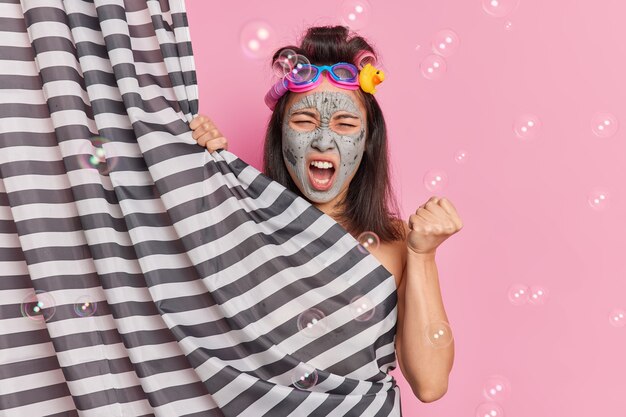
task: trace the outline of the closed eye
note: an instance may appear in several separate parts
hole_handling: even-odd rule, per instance
[[[360,125],[358,124],[359,118],[351,114],[342,114],[338,114],[333,117],[336,125],[342,128],[356,128]]]

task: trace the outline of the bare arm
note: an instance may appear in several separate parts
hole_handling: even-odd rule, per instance
[[[423,402],[432,402],[442,397],[447,391],[449,374],[453,366],[454,354],[454,339],[445,347],[434,348],[428,340],[425,329],[429,323],[448,322],[439,286],[438,273],[434,255],[420,255],[408,250],[405,268],[398,292],[398,315],[396,341],[397,356],[401,371],[418,399]]]
[[[452,368],[454,357],[454,342],[442,299],[435,256],[437,248],[447,239],[462,229],[463,225],[454,205],[446,197],[431,196],[426,203],[418,207],[415,213],[409,216],[409,223],[405,225],[407,250],[405,267],[398,292],[398,325],[396,337],[396,348],[401,369],[416,396],[424,402],[434,401],[442,397],[447,391],[449,374]],[[433,326],[426,335],[426,328]],[[436,331],[439,338],[433,337]]]

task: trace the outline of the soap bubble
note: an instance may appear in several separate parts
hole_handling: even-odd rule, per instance
[[[490,375],[487,379],[483,387],[483,393],[486,399],[499,402],[509,398],[511,389],[509,380],[501,375]]]
[[[524,139],[532,139],[537,136],[541,126],[541,122],[537,116],[532,114],[522,114],[515,119],[513,128],[515,133],[519,138]]]
[[[50,320],[56,311],[56,306],[54,298],[47,292],[42,290],[38,290],[29,294],[22,300],[21,307],[21,312],[23,316],[35,321],[44,321],[46,322]]]
[[[116,158],[111,158],[107,159],[107,149],[110,149],[111,145],[109,139],[99,136],[92,136],[89,140],[81,145],[81,155],[79,155],[79,164],[82,169],[97,169],[101,175],[108,175],[113,170]]]
[[[91,296],[85,295],[80,297],[75,301],[74,306],[74,310],[75,314],[79,317],[86,317],[91,316],[96,313],[97,307],[97,303],[93,301]]]
[[[292,373],[292,384],[297,388],[301,390],[306,390],[311,388],[316,385],[318,378],[318,373],[315,367],[312,366],[312,365],[301,362],[297,366]]]
[[[527,303],[529,299],[530,291],[527,285],[521,284],[514,284],[509,288],[508,293],[508,298],[512,305],[523,305]]]
[[[378,249],[380,243],[379,238],[376,233],[369,231],[365,231],[358,236],[357,239],[360,244],[358,247],[361,252],[366,254],[377,249]]]
[[[622,309],[617,308],[612,310],[609,314],[609,321],[612,326],[617,327],[624,327],[626,324],[626,312]]]
[[[450,29],[445,29],[436,33],[433,39],[432,44],[432,48],[434,52],[439,54],[444,57],[448,57],[452,55],[456,52],[458,48],[460,43],[460,39],[457,33]]]
[[[533,304],[545,304],[547,297],[548,293],[546,288],[542,286],[536,285],[530,287],[529,301]]]
[[[299,314],[297,321],[297,325],[299,330],[305,335],[313,338],[318,337],[326,333],[327,329],[324,321],[321,320],[325,318],[325,314],[320,310],[316,308],[311,308]]]
[[[588,204],[594,209],[598,211],[602,211],[608,208],[609,204],[609,199],[610,195],[606,189],[599,187],[594,188],[589,194],[587,198]]]
[[[340,3],[339,10],[339,15],[343,24],[353,30],[358,30],[367,26],[371,16],[371,6],[366,0],[345,0]]]
[[[352,315],[356,321],[367,321],[371,319],[374,315],[375,311],[375,305],[368,296],[360,295],[353,298],[350,303],[350,308]]]
[[[466,162],[467,158],[467,152],[464,150],[458,150],[455,154],[454,158],[456,163],[463,164]]]
[[[508,31],[512,30],[513,26],[513,23],[510,21],[506,21],[504,25],[505,29]]]
[[[251,58],[264,58],[271,53],[274,41],[274,30],[268,23],[261,20],[257,20],[246,23],[243,27],[240,34],[240,45],[245,55]]]
[[[297,54],[294,59],[294,65],[288,74],[286,74],[286,78],[294,82],[299,82],[311,80],[314,75],[310,66],[310,61],[303,55]]]
[[[475,417],[504,417],[504,412],[502,408],[498,403],[492,402],[483,402],[476,408]]]
[[[290,73],[295,66],[297,62],[297,53],[290,49],[283,49],[280,53],[276,60],[274,61],[273,68],[274,72],[277,77],[281,78]]]
[[[444,171],[435,169],[436,170],[430,170],[425,173],[423,180],[425,187],[430,191],[440,191],[444,189],[447,184],[448,179],[447,175]]]
[[[503,17],[508,15],[514,11],[519,4],[519,0],[482,0],[482,6],[484,11],[491,16],[496,17]]]
[[[452,332],[450,327],[448,323],[441,321],[438,322],[430,323],[426,326],[425,332],[428,340],[431,345],[435,348],[445,348],[452,342],[453,338]]]
[[[445,73],[447,69],[447,64],[444,58],[439,55],[435,54],[429,54],[424,58],[420,64],[421,72],[425,79],[433,80],[437,80],[441,78]]]
[[[606,112],[598,112],[593,115],[591,122],[591,127],[593,132],[597,137],[604,138],[608,138],[614,136],[618,130],[619,126],[618,119],[613,114]]]

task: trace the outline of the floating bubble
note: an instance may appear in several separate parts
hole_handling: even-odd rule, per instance
[[[486,399],[494,401],[500,402],[509,398],[510,394],[510,383],[508,379],[501,375],[492,375],[486,379],[483,389],[483,393]]]
[[[297,388],[301,390],[306,390],[311,388],[317,384],[318,377],[318,373],[315,367],[312,366],[312,365],[301,362],[297,366],[292,373],[292,384]]]
[[[467,152],[464,150],[458,150],[455,154],[455,158],[454,156],[455,162],[456,162],[460,164],[464,164],[466,162],[467,158]]]
[[[350,303],[350,308],[352,315],[356,321],[367,321],[371,319],[374,315],[375,311],[375,305],[368,296],[360,295],[353,298]]]
[[[617,327],[624,327],[626,324],[626,312],[622,309],[617,308],[612,310],[609,314],[609,321],[612,326]]]
[[[434,170],[430,170],[425,173],[423,180],[424,185],[428,190],[433,191],[440,191],[446,187],[448,179],[447,175],[443,170]]]
[[[505,30],[509,31],[512,30],[513,26],[513,23],[510,21],[506,21],[504,25],[505,29]]]
[[[290,49],[283,49],[280,53],[273,65],[274,72],[277,77],[281,78],[289,74],[296,65],[297,61],[297,53]]]
[[[86,317],[94,315],[97,309],[97,303],[91,299],[93,298],[87,295],[79,297],[75,302],[74,305],[74,310],[75,314],[79,317]]]
[[[598,211],[603,211],[608,208],[609,204],[609,194],[607,190],[603,188],[597,187],[592,190],[589,194],[587,198],[589,205],[594,209]]]
[[[243,27],[240,34],[240,45],[245,55],[251,58],[264,58],[271,53],[274,41],[274,30],[267,22],[260,20],[257,20],[246,23]]]
[[[428,340],[431,345],[435,348],[445,348],[452,342],[453,338],[452,332],[450,327],[448,323],[441,321],[439,322],[429,323],[426,327],[425,332]]]
[[[353,30],[358,30],[367,26],[370,20],[371,14],[371,6],[366,0],[343,0],[340,4],[338,13],[343,24]]]
[[[605,112],[598,112],[593,115],[591,122],[591,127],[593,132],[597,137],[604,138],[608,138],[613,136],[617,133],[619,126],[618,118],[611,113]]]
[[[433,80],[437,80],[441,78],[445,73],[447,69],[447,64],[444,58],[439,55],[435,54],[429,54],[424,58],[420,64],[421,72],[425,79]]]
[[[539,131],[541,126],[541,122],[537,116],[532,114],[524,114],[519,116],[515,119],[513,128],[515,133],[519,138],[524,139],[532,139],[537,137]]]
[[[476,408],[475,417],[504,417],[504,412],[502,407],[498,403],[492,402],[483,402]]]
[[[321,310],[314,308],[310,308],[299,315],[297,321],[297,325],[299,330],[305,335],[313,338],[318,337],[326,333],[327,329],[325,322],[322,320],[325,318],[325,314]]]
[[[84,169],[97,169],[101,175],[108,175],[113,170],[116,158],[111,158],[107,159],[107,150],[111,145],[109,139],[99,136],[92,136],[81,148],[81,154],[79,157],[79,165]]]
[[[530,291],[526,285],[522,284],[514,284],[509,288],[508,293],[508,298],[512,305],[523,305],[527,303],[529,299],[529,295]]]
[[[35,321],[49,321],[55,313],[56,309],[55,299],[47,291],[38,290],[32,293],[31,293],[22,300],[21,307],[21,312],[23,316]]]
[[[314,74],[310,66],[310,61],[303,55],[297,54],[295,57],[294,65],[288,74],[286,74],[286,78],[294,82],[300,82],[307,81],[313,78]]]
[[[482,0],[482,6],[484,11],[491,16],[496,17],[503,17],[508,15],[514,11],[519,4],[519,0]]]
[[[369,231],[365,231],[358,236],[357,239],[360,244],[358,248],[361,252],[366,254],[373,251],[377,250],[379,246],[380,242],[379,238],[376,233]]]
[[[460,43],[460,39],[457,33],[450,29],[445,29],[436,33],[433,39],[432,44],[432,48],[434,52],[439,54],[444,57],[448,57],[452,55],[456,52],[458,48]]]
[[[536,285],[530,287],[529,301],[533,304],[545,304],[548,294],[547,289],[542,286]]]

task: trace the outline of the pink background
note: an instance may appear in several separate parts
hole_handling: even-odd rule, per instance
[[[422,403],[414,397],[397,369],[405,416],[473,416],[484,400],[483,387],[491,373],[505,376],[510,382],[510,397],[497,401],[507,417],[622,417],[626,416],[626,327],[610,324],[609,315],[615,308],[626,309],[626,215],[626,23],[626,3],[622,0],[522,0],[509,16],[495,18],[485,11],[480,0],[395,1],[370,0],[369,22],[359,31],[379,49],[387,77],[376,93],[388,123],[393,180],[404,220],[432,195],[445,196],[454,203],[465,225],[462,231],[441,245],[437,255],[442,293],[455,338],[456,354],[447,395],[434,403]],[[337,1],[323,0],[308,3],[277,1],[214,1],[186,0],[201,93],[200,112],[210,116],[229,139],[229,151],[261,170],[263,136],[270,112],[262,100],[273,79],[268,54],[256,59],[248,57],[240,45],[240,32],[250,20],[263,19],[273,30],[260,49],[294,43],[308,25],[342,23]],[[422,76],[419,63],[432,52],[432,37],[441,29],[452,29],[460,38],[458,50],[446,59],[448,71],[435,81]],[[517,283],[542,286],[548,292],[544,304],[513,305],[508,298],[509,287]],[[598,137],[592,130],[592,119],[597,111],[611,112],[622,125],[612,137]],[[534,138],[519,138],[514,132],[514,122],[526,113],[539,118]],[[444,171],[449,181],[433,192],[424,186],[424,175],[432,169]],[[600,188],[608,197],[595,209],[588,201]],[[456,152],[465,150],[464,164],[455,160]]]

